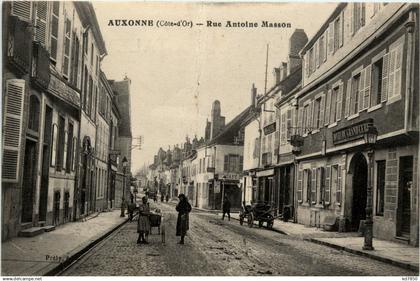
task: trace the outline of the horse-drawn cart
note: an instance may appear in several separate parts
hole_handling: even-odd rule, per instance
[[[265,222],[268,229],[272,229],[274,222],[275,217],[274,214],[277,209],[273,208],[269,205],[265,203],[255,203],[255,204],[243,206],[240,212],[239,219],[242,226],[246,217],[247,223],[249,227],[253,227],[254,221],[258,221],[258,227],[262,227]]]

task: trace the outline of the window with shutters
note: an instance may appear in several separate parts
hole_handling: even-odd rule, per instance
[[[79,63],[80,49],[79,50],[80,45],[79,38],[77,37],[75,32],[74,31],[72,37],[72,41],[71,66],[71,71],[70,80],[73,85],[74,86],[78,88],[79,79],[80,71],[79,69],[80,67]]]
[[[353,13],[353,21],[352,28],[353,34],[357,32],[359,29],[365,25],[366,3],[352,3],[353,7],[352,11]]]
[[[302,120],[302,133],[305,134],[306,134],[308,130],[307,131],[308,125],[309,108],[309,104],[305,105],[303,109]]]
[[[325,46],[325,37],[323,34],[319,39],[319,57],[318,62],[319,60],[319,65],[322,65],[325,59],[326,59]]]
[[[352,89],[351,93],[350,102],[350,115],[352,115],[358,113],[359,105],[359,94],[360,90],[359,88],[360,86],[361,74],[359,73],[352,78],[352,84],[351,89]]]
[[[293,119],[292,121],[293,116],[292,113],[293,113],[291,109],[288,109],[287,112],[286,124],[286,128],[287,140],[291,139],[290,138],[290,129],[292,126]]]
[[[401,96],[401,92],[402,84],[401,86],[402,72],[403,50],[403,40],[398,45],[391,48],[389,52],[389,62],[388,85],[388,100],[396,99]]]
[[[87,31],[83,33],[83,44],[84,52],[87,57],[88,54],[88,46],[89,48],[88,40],[89,42],[88,37],[88,31]]]
[[[35,3],[36,5],[36,28],[34,34],[35,32],[35,40],[44,46],[46,46],[47,38],[47,29],[48,7],[48,2],[46,1],[39,1]]]
[[[281,144],[284,145],[285,145],[287,141],[285,140],[287,139],[286,132],[286,124],[287,126],[286,121],[287,113],[283,113],[282,115],[281,113]]]
[[[57,145],[56,150],[57,148],[56,161],[56,169],[57,171],[61,171],[64,167],[64,158],[65,138],[65,118],[59,115],[58,132]]]
[[[93,81],[91,76],[89,74],[89,83],[88,98],[87,113],[91,118],[92,116],[92,107],[94,103],[93,100]]]
[[[336,116],[337,108],[337,100],[339,89],[339,87],[335,87],[331,92],[331,101],[330,114],[329,119],[330,123],[335,123],[337,120],[337,114]]]
[[[311,194],[312,176],[311,169],[306,169],[306,202],[310,203],[311,201]]]
[[[39,132],[40,116],[40,102],[37,96],[31,94],[30,98],[29,115],[28,124],[28,128],[32,131],[37,134]]]
[[[51,22],[50,33],[50,57],[55,65],[57,58],[58,38],[59,22],[59,18],[60,2],[56,1],[53,1],[52,4]]]
[[[12,2],[11,13],[12,15],[17,16],[22,20],[30,22],[32,18],[32,3],[34,2],[28,1],[14,1]]]
[[[321,167],[317,168],[317,204],[322,204],[324,200],[323,197],[324,197],[325,183],[325,169],[324,167]]]
[[[51,166],[54,167],[56,166],[57,158],[56,160],[57,150],[58,132],[58,128],[57,124],[53,124],[52,129],[52,141],[51,158]]]
[[[329,205],[331,200],[331,166],[327,166],[325,170],[325,182],[323,195],[323,199],[324,205]]]
[[[313,73],[315,71],[314,62],[315,62],[314,59],[314,50],[312,47],[309,52],[309,75]]]
[[[75,137],[74,136],[72,142],[73,146],[72,151],[73,152],[71,164],[71,170],[74,171],[76,170],[76,164],[77,158],[76,160],[77,150],[77,138]]]
[[[2,181],[17,182],[19,178],[20,150],[22,139],[23,105],[25,89],[25,80],[21,79],[11,79],[6,81],[6,91],[4,99],[3,132],[3,143]]]
[[[63,62],[63,74],[66,78],[69,76],[70,60],[71,37],[71,22],[69,18],[66,18],[65,21],[64,31],[64,35]]]
[[[334,52],[338,50],[340,47],[340,38],[342,35],[342,29],[341,18],[339,17],[337,17],[334,22]]]
[[[338,189],[338,165],[334,165],[332,166],[331,167],[331,179],[330,177],[331,185],[331,190],[333,193],[334,191],[336,195],[335,197],[336,203],[337,201],[337,197],[338,197],[337,193]]]
[[[379,59],[379,60],[372,64],[372,88],[371,101],[370,99],[371,106],[374,106],[381,103],[382,97],[382,87],[383,67],[383,58]]]
[[[311,174],[311,186],[310,191],[311,189],[311,193],[310,195],[311,199],[310,201],[312,205],[316,204],[317,196],[317,169],[315,168],[313,168]]]

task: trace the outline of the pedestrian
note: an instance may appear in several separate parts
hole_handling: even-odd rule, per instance
[[[189,228],[189,212],[190,214],[192,208],[188,201],[188,200],[184,194],[181,194],[177,197],[179,198],[179,202],[176,207],[176,211],[178,212],[177,222],[176,229],[176,236],[181,236],[181,240],[177,243],[180,244],[184,244],[184,238]]]
[[[170,201],[169,200],[169,194],[166,194],[166,202]]]
[[[121,208],[121,212],[120,217],[125,217],[125,212],[126,202],[124,197],[122,197]]]
[[[154,193],[153,198],[153,199],[156,204],[157,200],[157,193]]]
[[[230,212],[231,204],[228,197],[225,197],[224,199],[223,208],[223,212],[222,219],[223,221],[226,213],[228,215],[228,219],[230,222]]]
[[[164,198],[165,196],[162,192],[161,194],[161,202],[164,202]]]
[[[132,202],[129,204],[128,205],[129,221],[131,222],[133,219],[134,213],[136,206],[137,205],[133,202]]]
[[[142,201],[142,202],[139,206],[139,216],[138,220],[137,231],[139,234],[137,241],[137,244],[148,244],[147,239],[150,229],[150,222],[149,220],[150,210],[149,206],[147,202],[147,198],[143,196]]]

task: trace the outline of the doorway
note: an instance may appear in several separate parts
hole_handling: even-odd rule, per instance
[[[54,191],[53,206],[53,225],[58,225],[60,222],[60,200],[61,196],[60,191],[56,191],[55,193]]]
[[[352,210],[351,212],[352,216],[350,228],[351,231],[358,231],[360,221],[366,219],[366,212],[367,190],[367,179],[368,167],[366,159],[362,153],[357,153],[353,158],[350,165],[350,171],[353,176],[352,191]]]
[[[397,218],[398,216],[397,227],[397,236],[408,238],[410,237],[411,215],[411,195],[413,179],[413,156],[406,156],[404,157],[400,157],[399,178],[398,204],[398,211]]]
[[[36,150],[37,142],[32,141],[27,139],[25,148],[23,180],[22,191],[22,215],[21,219],[22,223],[31,222],[33,221],[33,211],[34,189],[36,185]]]

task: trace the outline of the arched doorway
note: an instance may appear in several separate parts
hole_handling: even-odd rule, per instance
[[[354,155],[350,165],[350,172],[352,175],[352,205],[351,216],[352,214],[351,223],[351,231],[357,231],[359,227],[360,221],[366,219],[366,212],[367,190],[367,179],[368,167],[366,159],[361,152]]]

